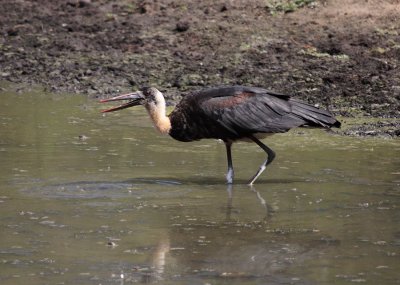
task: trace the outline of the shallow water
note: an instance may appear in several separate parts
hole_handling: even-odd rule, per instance
[[[277,152],[277,158],[251,189],[244,184],[254,173],[265,156],[256,145],[243,143],[234,145],[233,154],[237,184],[230,188],[225,185],[226,158],[223,144],[210,140],[191,143],[181,143],[155,133],[143,109],[133,109],[105,115],[98,113],[102,106],[91,100],[78,96],[54,96],[43,94],[15,94],[3,92],[0,96],[0,274],[0,284],[129,284],[133,283],[190,284],[400,284],[400,140],[363,139],[335,136],[319,130],[298,130],[268,138],[265,142]]]

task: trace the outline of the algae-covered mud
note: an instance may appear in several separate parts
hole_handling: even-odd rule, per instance
[[[265,142],[276,151],[277,157],[253,188],[244,184],[263,160],[263,152],[254,144],[237,144],[233,149],[238,183],[231,187],[225,185],[226,158],[223,144],[210,140],[191,143],[180,143],[156,133],[143,110],[134,109],[105,115],[99,113],[100,105],[84,96],[13,93],[2,92],[0,110],[0,228],[0,283],[9,285],[30,284],[242,284],[399,284],[400,225],[400,142],[394,139],[344,137],[318,130],[296,130],[268,138]]]
[[[51,91],[77,93],[93,96],[104,96],[152,84],[167,93],[172,102],[187,92],[207,86],[234,84],[258,86],[293,95],[330,108],[334,112],[348,116],[360,114],[377,117],[399,117],[400,75],[400,25],[398,1],[347,1],[282,0],[226,1],[166,0],[110,1],[106,0],[32,1],[3,0],[1,4],[0,23],[0,77],[5,80],[25,84],[24,89],[32,84],[39,84]],[[368,125],[366,130],[359,129],[357,133],[364,134],[369,131],[379,131],[379,125]],[[395,131],[400,128],[397,122],[390,128]]]

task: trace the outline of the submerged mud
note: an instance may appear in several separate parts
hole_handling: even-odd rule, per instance
[[[399,244],[400,161],[398,140],[364,139],[331,135],[319,130],[299,130],[268,138],[266,142],[277,154],[277,158],[262,175],[252,188],[245,184],[265,158],[262,150],[255,144],[236,143],[233,150],[236,175],[234,185],[225,185],[226,158],[224,145],[211,140],[183,143],[156,134],[148,121],[146,110],[135,110],[135,121],[129,111],[100,116],[97,103],[82,96],[66,96],[50,94],[17,94],[4,92],[0,96],[5,107],[1,109],[0,164],[0,283],[12,285],[73,284],[230,284],[237,285],[272,284],[397,284],[399,279],[398,268]],[[349,126],[354,123],[346,119]]]

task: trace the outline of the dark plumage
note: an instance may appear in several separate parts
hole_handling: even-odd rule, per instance
[[[281,133],[286,132],[292,128],[301,126],[322,127],[328,128],[334,126],[339,128],[340,124],[329,112],[292,98],[287,95],[278,94],[261,88],[238,86],[222,87],[203,90],[186,96],[176,107],[169,116],[172,128],[169,133],[173,138],[182,141],[190,141],[208,138],[227,140],[237,140],[258,133]]]
[[[275,156],[274,152],[257,138],[270,134],[286,132],[292,128],[305,126],[323,128],[340,127],[340,122],[335,119],[331,113],[285,95],[272,92],[262,88],[239,86],[231,86],[206,89],[186,96],[182,99],[173,111],[166,118],[165,113],[165,102],[161,93],[156,88],[146,88],[141,91],[104,100],[102,102],[130,99],[130,101],[124,105],[106,110],[108,112],[117,110],[140,104],[146,107],[156,127],[163,133],[167,133],[176,140],[187,142],[207,138],[220,139],[224,141],[227,149],[228,166],[227,183],[233,183],[233,168],[231,154],[231,146],[234,141],[244,139],[254,141],[267,153],[268,157],[249,183],[253,183]]]

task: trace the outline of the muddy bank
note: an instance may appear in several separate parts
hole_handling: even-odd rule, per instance
[[[364,115],[378,117],[400,118],[400,6],[394,1],[306,1],[307,5],[291,10],[285,10],[264,1],[189,1],[177,0],[157,1],[153,0],[131,1],[81,0],[59,1],[19,1],[3,0],[0,18],[0,53],[1,79],[25,85],[40,84],[52,92],[82,93],[91,96],[108,96],[117,92],[134,89],[144,85],[154,85],[167,92],[170,99],[175,100],[187,92],[207,86],[227,84],[237,84],[261,86],[300,97],[311,102],[326,106],[336,113],[348,116]],[[399,129],[399,124],[395,122],[394,133]]]

